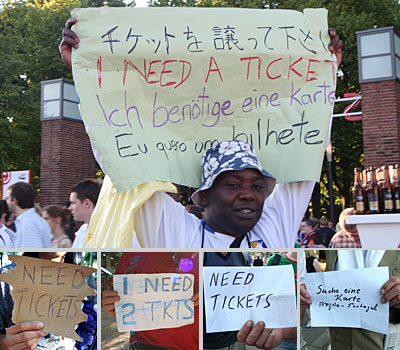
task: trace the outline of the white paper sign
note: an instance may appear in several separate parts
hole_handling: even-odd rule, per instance
[[[142,274],[114,275],[113,279],[114,283],[114,290],[118,291],[121,300],[115,304],[118,331],[122,332],[149,330],[164,328],[175,328],[194,323],[194,306],[191,300],[193,296],[194,275],[190,274],[160,273],[162,274]]]
[[[208,333],[239,330],[247,320],[264,321],[267,328],[294,327],[297,323],[296,301],[295,294],[294,272],[292,266],[286,265],[284,266],[262,267],[204,267],[204,281],[206,328]]]
[[[383,304],[380,302],[381,298],[380,290],[383,285],[389,278],[389,274],[388,267],[377,267],[375,268],[369,268],[349,270],[318,273],[310,273],[305,275],[306,286],[311,296],[312,303],[310,308],[311,314],[311,326],[316,327],[342,327],[361,328],[380,333],[387,334],[389,327],[389,303]]]

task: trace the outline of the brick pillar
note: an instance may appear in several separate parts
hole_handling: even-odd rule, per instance
[[[374,166],[380,166],[386,163],[400,163],[400,83],[395,80],[388,80],[388,81],[365,83],[361,83],[362,101],[361,99],[363,116],[362,120],[363,130],[363,137],[365,160],[365,167]]]
[[[70,190],[73,185],[87,178],[94,178],[96,173],[96,163],[91,148],[88,136],[87,136],[83,122],[58,119],[52,120],[42,121],[41,154],[40,189],[40,204],[42,207],[53,204],[60,204],[69,200]]]

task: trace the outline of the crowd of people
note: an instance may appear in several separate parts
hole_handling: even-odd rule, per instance
[[[333,221],[325,217],[320,219],[314,218],[304,218],[301,223],[298,234],[297,247],[308,248],[362,248],[358,232],[357,225],[346,223],[346,217],[349,215],[354,215],[355,213],[353,208],[345,208],[339,216],[339,220],[336,226],[335,226]]]
[[[0,248],[82,248],[86,238],[88,226],[100,192],[100,186],[95,179],[87,179],[71,187],[70,201],[59,205],[50,205],[42,208],[35,202],[36,192],[31,184],[19,181],[8,188],[6,200],[0,200]]]

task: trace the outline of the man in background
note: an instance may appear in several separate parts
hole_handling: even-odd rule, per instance
[[[36,192],[31,184],[22,182],[17,182],[8,189],[7,199],[6,199],[8,207],[11,213],[15,214],[16,237],[12,244],[12,247],[17,248],[50,248],[52,235],[50,228],[46,221],[35,212],[34,203]]]
[[[316,231],[317,241],[318,239],[318,244],[322,244],[323,246],[328,247],[331,240],[335,232],[334,230],[328,227],[328,222],[329,222],[328,218],[324,217],[323,216],[320,220],[320,228]]]
[[[100,186],[95,179],[87,179],[72,187],[70,197],[70,209],[75,221],[79,221],[83,222],[82,226],[79,229],[75,234],[75,239],[73,243],[72,248],[82,248],[87,236],[88,225],[89,223],[95,207],[97,203],[97,201],[100,191]]]

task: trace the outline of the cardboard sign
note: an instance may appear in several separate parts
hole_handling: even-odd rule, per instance
[[[204,267],[204,281],[206,328],[208,333],[239,330],[247,320],[264,321],[267,328],[295,327],[297,323],[297,317],[295,291],[294,274],[292,266],[284,265],[271,267]]]
[[[118,330],[121,332],[133,331],[150,330],[164,328],[174,328],[194,323],[194,305],[191,299],[193,296],[194,275],[190,274],[161,273],[159,274],[138,274],[114,275],[113,280],[114,290],[118,291],[121,300],[115,304]]]
[[[168,181],[197,188],[201,181],[201,157],[207,149],[222,141],[236,139],[252,144],[263,166],[281,182],[308,180],[318,181],[335,97],[336,75],[336,58],[328,50],[329,39],[326,9],[306,9],[303,13],[289,10],[268,10],[220,8],[100,8],[74,10],[71,15],[79,20],[72,28],[80,38],[79,48],[72,53],[74,79],[81,104],[81,111],[88,133],[106,172],[119,192],[152,180]],[[298,170],[287,172],[288,166]]]
[[[75,331],[75,326],[79,323],[87,320],[87,315],[81,311],[82,300],[85,296],[97,294],[96,292],[86,284],[86,276],[97,271],[95,269],[78,265],[59,263],[46,260],[13,255],[7,257],[16,264],[16,269],[10,270],[5,273],[0,274],[0,280],[12,286],[11,294],[14,301],[12,320],[15,324],[34,321],[41,321],[44,325],[43,331],[77,340],[82,341]]]
[[[389,278],[388,267],[378,267],[376,268],[369,268],[319,273],[310,273],[305,275],[306,286],[311,296],[312,303],[310,308],[311,314],[311,326],[316,327],[344,327],[361,328],[385,334],[388,334],[389,328],[389,303],[382,304],[380,290],[383,285]]]

